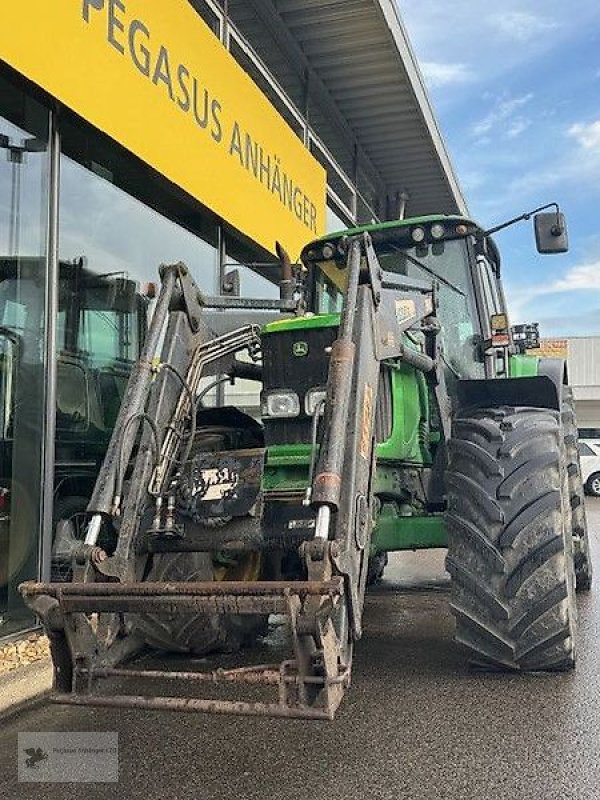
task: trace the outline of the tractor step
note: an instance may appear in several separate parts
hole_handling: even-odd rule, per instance
[[[60,584],[27,582],[19,588],[27,604],[41,616],[50,637],[55,671],[55,690],[49,700],[62,704],[130,708],[322,719],[332,719],[350,679],[350,660],[345,658],[333,622],[334,611],[344,599],[344,579],[336,575],[328,580],[233,582],[150,582],[123,584],[118,582]],[[249,614],[280,614],[288,618],[294,657],[275,663],[205,671],[138,668],[139,661],[129,661],[127,666],[118,666],[134,653],[123,655],[135,637],[128,635],[120,639],[116,635],[124,614],[159,613],[183,615],[187,612],[226,615]],[[235,684],[268,687],[276,692],[276,702],[251,702],[247,700],[138,694],[156,679],[171,682],[177,687],[206,684],[212,687]],[[119,684],[128,679],[134,681],[132,693],[123,693]],[[111,630],[110,619],[116,620],[112,634],[101,637]]]

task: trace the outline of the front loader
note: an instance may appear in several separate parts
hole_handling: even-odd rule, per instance
[[[489,234],[464,217],[436,216],[352,229],[309,244],[296,271],[282,251],[281,297],[278,301],[202,296],[183,263],[161,267],[162,284],[142,354],[134,368],[90,505],[85,543],[73,543],[73,582],[21,585],[23,598],[42,620],[50,638],[55,671],[54,701],[63,703],[332,719],[350,681],[353,645],[361,636],[365,586],[381,577],[388,551],[446,546],[458,640],[481,667],[519,671],[569,669],[575,661],[575,588],[590,588],[591,570],[572,403],[563,364],[522,354],[512,340],[502,293],[498,253]],[[261,422],[233,407],[209,407],[210,388],[236,377],[261,383]],[[536,216],[538,250],[559,251],[565,244],[564,221],[558,211]],[[250,662],[242,668],[230,653],[243,648]],[[209,654],[219,665],[206,671],[196,659]],[[152,694],[152,686],[175,685],[177,693]],[[185,670],[171,657],[165,662],[163,652],[186,656]],[[256,325],[256,310],[273,317]]]

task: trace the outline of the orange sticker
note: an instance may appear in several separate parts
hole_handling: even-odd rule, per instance
[[[360,440],[360,455],[367,460],[369,460],[371,435],[371,424],[373,413],[373,390],[371,384],[366,384],[365,387],[363,401],[362,420]]]

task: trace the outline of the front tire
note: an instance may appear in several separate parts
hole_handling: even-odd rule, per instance
[[[518,671],[565,670],[574,667],[576,626],[575,587],[567,485],[566,464],[560,414],[546,409],[502,407],[474,411],[455,420],[449,446],[448,491],[448,552],[446,565],[452,579],[451,607],[456,619],[456,639],[469,650],[472,660],[483,667]]]
[[[155,649],[167,652],[186,653],[200,656],[215,652],[235,652],[264,632],[267,618],[263,615],[245,614],[213,614],[197,612],[174,611],[170,612],[148,613],[132,615],[130,619],[134,633]],[[237,568],[231,568],[226,575],[220,568],[214,568],[212,554],[201,552],[154,555],[152,568],[146,580],[150,582],[201,582],[217,580],[235,580],[256,579],[260,566],[260,553],[250,553],[242,558]]]
[[[385,569],[388,563],[388,553],[384,551],[379,551],[369,556],[366,586],[369,587],[374,586],[382,581]]]

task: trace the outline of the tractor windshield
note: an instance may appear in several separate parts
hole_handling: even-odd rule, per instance
[[[472,284],[469,256],[465,239],[455,239],[429,244],[425,243],[405,246],[390,242],[375,242],[374,247],[383,270],[430,282],[439,277],[439,298],[438,316],[442,329],[442,339],[444,347],[444,358],[451,371],[462,377],[477,377],[483,374],[483,366],[477,354],[477,315]],[[345,269],[341,269],[333,262],[320,262],[316,277],[315,302],[317,314],[341,311],[342,293],[345,283]]]

